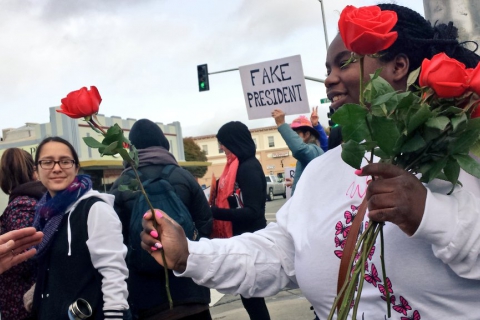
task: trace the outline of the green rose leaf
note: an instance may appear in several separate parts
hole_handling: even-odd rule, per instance
[[[92,137],[83,137],[83,139],[87,146],[91,148],[97,149],[106,146]]]
[[[476,141],[470,148],[469,152],[470,152],[477,157],[479,157],[480,159],[480,140],[476,140]]]
[[[446,165],[448,161],[448,156],[444,158],[439,160],[440,161],[435,161],[431,166],[427,172],[422,175],[422,181],[428,183],[432,181],[433,179],[437,178],[442,171]]]
[[[383,152],[389,156],[395,155],[394,154],[395,147],[401,135],[398,129],[394,120],[382,117],[377,117],[373,116],[371,124],[373,137],[372,137],[374,141],[376,141],[379,147]]]
[[[332,116],[332,120],[337,124],[341,125],[342,129],[342,135],[345,142],[352,140],[360,142],[368,137],[369,133],[367,125],[365,118],[368,112],[367,109],[357,104],[345,104],[336,111]]]
[[[451,152],[454,154],[467,154],[470,150],[473,145],[475,145],[479,138],[480,130],[480,129],[474,129],[472,130],[467,130],[456,136],[456,139],[452,142],[451,147]]]
[[[457,130],[458,126],[463,123],[466,123],[467,121],[467,117],[465,113],[461,113],[461,114],[452,118],[451,119],[452,126],[454,131]]]
[[[419,150],[425,147],[426,143],[422,136],[418,133],[416,133],[412,138],[408,139],[402,147],[400,151],[403,153],[414,152]]]
[[[384,79],[380,77],[376,77],[371,80],[372,92],[372,97],[378,97],[387,93],[391,92],[395,92],[395,91],[391,85]]]
[[[407,78],[407,89],[415,83],[420,73],[420,71],[421,67],[420,67],[410,72]]]
[[[433,114],[428,105],[423,104],[410,118],[407,123],[406,128],[407,126],[407,133],[411,133],[421,125],[427,121]]]
[[[468,173],[478,178],[480,178],[480,164],[468,155],[453,155],[453,156],[456,160],[462,169]]]
[[[129,186],[127,185],[119,185],[118,190],[121,191],[121,192],[130,190]]]
[[[116,149],[118,145],[118,143],[116,140],[109,145],[105,147],[99,148],[99,152],[100,152],[102,156],[107,155],[114,155],[118,153]]]
[[[480,129],[480,117],[472,119],[470,119],[467,124],[467,129]]]
[[[345,162],[354,168],[359,169],[361,165],[363,157],[364,157],[365,153],[365,147],[357,142],[352,140],[349,140],[349,141],[343,144],[342,145],[342,151],[341,156],[344,161]]]
[[[447,194],[451,194],[453,191],[458,182],[458,178],[460,173],[460,166],[456,160],[454,158],[450,157],[446,165],[443,170],[447,179],[452,183],[452,188],[450,192]]]
[[[124,140],[123,131],[118,124],[115,124],[108,129],[104,139],[102,142],[103,144],[108,145],[112,144],[114,142],[119,142],[120,146]]]
[[[436,117],[430,118],[425,122],[426,126],[433,128],[439,129],[440,130],[444,130],[446,127],[450,122],[449,118],[445,116],[440,116]]]

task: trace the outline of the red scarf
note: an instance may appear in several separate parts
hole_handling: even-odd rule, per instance
[[[221,176],[219,180],[216,192],[215,205],[219,208],[230,209],[229,204],[227,198],[233,193],[234,189],[239,162],[236,156],[231,152],[227,157],[227,163]],[[233,236],[232,227],[231,221],[218,220],[214,219],[212,231],[211,238],[228,238]]]

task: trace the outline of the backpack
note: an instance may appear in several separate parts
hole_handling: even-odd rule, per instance
[[[174,188],[169,182],[170,175],[176,167],[175,165],[165,165],[162,170],[160,176],[154,179],[143,180],[141,175],[142,184],[149,199],[153,207],[161,210],[165,212],[183,228],[187,237],[191,240],[195,240],[197,233],[193,220],[189,211],[185,205],[177,195]],[[151,255],[141,248],[141,241],[140,234],[143,230],[142,223],[143,215],[150,209],[143,193],[139,192],[135,200],[131,214],[131,218],[129,228],[129,240],[127,258],[127,263],[129,267],[145,273],[152,273],[163,272],[163,267],[157,263]],[[133,172],[129,171],[126,173],[133,176]]]

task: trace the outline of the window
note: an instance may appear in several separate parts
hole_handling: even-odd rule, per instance
[[[204,151],[205,155],[208,155],[208,145],[202,145],[202,150]]]
[[[270,148],[273,147],[275,147],[274,138],[273,136],[269,136],[268,139],[268,144]]]
[[[219,154],[224,153],[224,151],[221,147],[221,145],[219,142],[218,147],[218,152],[221,153]]]
[[[267,182],[271,182],[271,180],[269,176],[264,177],[266,178],[266,182],[269,183]]]
[[[255,149],[257,149],[258,148],[257,143],[257,141],[255,137],[253,140],[255,145]]]

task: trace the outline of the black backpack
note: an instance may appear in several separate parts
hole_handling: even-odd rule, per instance
[[[168,180],[170,175],[177,167],[174,165],[165,165],[161,172],[160,177],[153,179],[143,180],[141,176],[143,186],[153,207],[161,210],[165,212],[183,228],[187,237],[192,240],[195,240],[197,233],[195,226],[190,213],[188,209],[175,192],[175,190]],[[164,269],[158,263],[146,251],[141,248],[141,242],[140,233],[143,231],[142,224],[143,215],[150,209],[144,196],[140,191],[135,200],[132,211],[129,229],[129,240],[127,258],[127,263],[130,267],[142,272],[151,273],[156,273]],[[133,172],[129,171],[126,173],[133,177]]]

